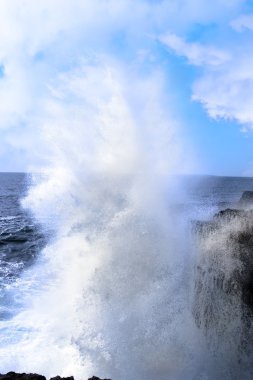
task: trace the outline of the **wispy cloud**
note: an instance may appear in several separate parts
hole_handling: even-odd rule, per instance
[[[242,15],[237,18],[231,22],[231,25],[236,31],[241,32],[246,29],[253,30],[253,15],[251,14],[247,14],[249,15]]]
[[[253,19],[251,14],[240,16],[224,25],[222,30],[226,29],[226,34],[217,34],[211,45],[207,42],[187,42],[182,38],[174,34],[169,34],[161,37],[159,40],[175,54],[186,58],[188,64],[195,66],[199,66],[201,70],[193,82],[192,91],[192,99],[201,103],[209,115],[213,118],[222,118],[237,121],[241,126],[242,131],[253,128],[253,73],[252,69],[253,63],[253,55],[251,50],[252,36],[248,34],[240,34],[245,29],[253,29]]]
[[[226,62],[230,59],[230,55],[225,51],[224,51],[212,46],[208,46],[195,42],[186,42],[178,36],[174,34],[169,34],[160,37],[159,40],[169,48],[175,53],[180,56],[185,57],[189,63],[198,66],[208,65],[213,66],[218,66]]]

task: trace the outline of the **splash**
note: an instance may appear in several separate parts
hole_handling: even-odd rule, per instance
[[[61,78],[61,85],[54,89],[54,96],[44,104],[47,116],[41,126],[41,140],[47,144],[48,164],[40,177],[36,177],[27,197],[23,202],[25,207],[29,207],[44,229],[51,237],[49,243],[40,256],[35,266],[24,274],[13,290],[21,299],[17,315],[10,321],[3,322],[4,340],[1,346],[1,370],[32,371],[43,373],[48,376],[61,375],[74,375],[81,380],[93,374],[120,379],[181,378],[191,364],[190,352],[195,343],[193,321],[188,303],[187,269],[185,265],[186,247],[182,237],[182,222],[171,205],[175,192],[170,177],[175,171],[175,163],[179,158],[174,124],[166,121],[167,115],[161,107],[161,77],[156,73],[149,79],[145,78],[129,84],[118,70],[107,66],[85,64],[79,69]]]

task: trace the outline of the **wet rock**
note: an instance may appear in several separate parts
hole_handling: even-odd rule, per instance
[[[21,373],[9,372],[6,374],[0,374],[0,380],[45,380],[47,379],[43,376],[38,374],[31,374]],[[55,376],[55,377],[50,378],[50,380],[74,380],[74,376],[66,377]],[[93,376],[94,377],[87,379],[90,380],[112,380],[110,379],[100,379],[99,377]]]
[[[36,374],[17,373],[13,372],[9,372],[6,374],[0,374],[0,380],[46,380],[46,378],[44,376]]]
[[[211,220],[205,221],[193,221],[193,227],[196,233],[198,233],[202,235],[206,235],[207,233],[211,233],[216,231],[226,224],[231,222],[241,224],[239,223],[250,224],[253,219],[253,210],[246,210],[233,208],[227,208],[220,211],[215,214]]]
[[[49,379],[52,380],[74,380],[74,377],[72,376],[68,377],[64,377],[56,376]]]
[[[217,213],[214,215],[214,219],[226,219],[241,218],[245,218],[247,215],[245,211],[240,209],[232,209],[229,208],[222,210]]]
[[[253,206],[253,191],[244,191],[238,203],[240,205],[238,206],[246,207]]]
[[[225,352],[231,347],[240,351],[253,350],[253,295],[253,211],[248,208],[248,202],[253,202],[253,192],[243,192],[240,203],[247,202],[245,209],[227,208],[216,213],[210,221],[201,221],[195,222],[196,240],[198,255],[195,271],[195,298],[193,306],[193,313],[197,326],[202,329],[208,340],[215,350],[223,346]]]

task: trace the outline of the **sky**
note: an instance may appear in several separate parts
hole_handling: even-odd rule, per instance
[[[62,134],[72,140],[72,134],[79,135],[78,128],[71,125],[72,120],[78,120],[79,129],[95,121],[91,112],[101,112],[102,101],[108,94],[108,87],[112,98],[119,94],[124,108],[116,101],[117,117],[111,117],[110,108],[103,117],[118,125],[124,120],[126,107],[133,123],[138,126],[138,132],[155,157],[159,157],[159,148],[168,151],[167,159],[175,162],[176,171],[184,173],[241,176],[253,176],[253,2],[241,0],[110,0],[15,0],[0,0],[0,171],[35,171],[56,158],[58,136]],[[152,129],[170,129],[170,138],[166,139],[163,133],[156,134],[156,138],[162,140],[158,145],[146,143],[154,138],[148,131]],[[82,149],[89,149],[88,134],[86,134],[86,142]],[[88,75],[94,80],[84,80]],[[161,143],[169,140],[167,146]],[[122,130],[129,128],[126,123]]]

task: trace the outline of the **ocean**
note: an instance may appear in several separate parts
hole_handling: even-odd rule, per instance
[[[186,176],[177,178],[177,185],[180,189],[172,203],[168,201],[168,210],[160,209],[157,220],[149,210],[132,212],[125,206],[124,199],[110,200],[104,211],[94,206],[82,208],[75,194],[71,195],[71,208],[66,218],[66,202],[55,203],[56,212],[49,207],[36,214],[34,205],[30,205],[29,190],[34,182],[29,174],[17,173],[0,173],[0,370],[0,374],[8,371],[37,372],[50,376],[61,375],[65,376],[72,375],[83,380],[93,374],[118,380],[191,380],[252,379],[251,354],[239,356],[237,349],[231,355],[226,345],[219,351],[208,335],[221,335],[224,339],[240,329],[240,321],[235,327],[222,328],[226,334],[213,327],[206,332],[198,326],[194,318],[196,314],[196,288],[194,284],[198,257],[194,221],[210,221],[214,214],[221,210],[235,205],[245,190],[253,190],[253,178],[202,176]],[[226,304],[206,296],[207,301],[218,306],[219,325],[226,326]],[[212,249],[209,236],[207,251],[207,238],[202,245],[207,253]],[[219,292],[212,292],[211,297],[219,297]],[[224,234],[215,236],[216,244]],[[104,191],[102,196],[109,197]]]
[[[23,209],[20,204],[20,200],[24,197],[29,183],[29,175],[22,173],[0,173],[0,292],[0,316],[1,320],[10,318],[15,312],[15,307],[16,299],[9,297],[8,292],[12,284],[14,284],[22,274],[22,272],[32,265],[35,261],[37,256],[45,243],[45,237],[40,229],[39,225],[33,219],[28,212]]]

